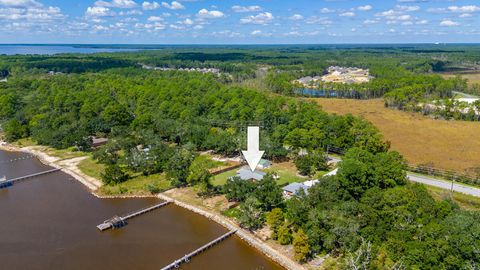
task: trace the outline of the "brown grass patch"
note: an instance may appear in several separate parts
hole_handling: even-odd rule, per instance
[[[478,84],[480,84],[480,72],[478,73],[462,73],[458,74],[452,73],[442,73],[440,74],[442,77],[447,79],[457,77],[455,76],[460,75],[463,79],[467,79],[469,85]]]
[[[480,123],[474,122],[435,120],[416,113],[410,113],[384,107],[383,99],[367,100],[329,99],[312,99],[321,105],[327,112],[336,113],[341,115],[350,113],[354,115],[363,117],[373,123],[382,133],[387,141],[391,141],[392,149],[401,153],[410,163],[415,165],[431,163],[436,167],[442,169],[454,170],[460,172],[473,167],[480,167]]]

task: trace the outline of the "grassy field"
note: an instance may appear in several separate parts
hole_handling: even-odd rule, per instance
[[[171,187],[170,181],[167,181],[164,174],[157,174],[146,176],[139,173],[131,175],[133,177],[126,182],[115,185],[104,185],[97,191],[101,194],[106,195],[146,195],[151,193],[151,191],[163,191]],[[78,164],[78,168],[87,175],[101,180],[101,175],[105,169],[105,165],[98,163],[90,157],[83,160]]]
[[[328,112],[342,114],[351,114],[365,118],[374,124],[382,133],[387,141],[391,141],[392,149],[398,151],[407,159],[409,163],[417,165],[431,163],[436,167],[442,169],[454,170],[461,173],[466,169],[480,167],[480,123],[472,122],[436,120],[415,113],[411,113],[385,108],[382,99],[368,100],[324,99],[312,99],[322,106]]]
[[[281,186],[291,183],[296,182],[303,182],[309,179],[307,178],[301,177],[297,175],[297,170],[295,166],[292,162],[286,162],[282,163],[277,163],[273,164],[270,168],[266,169],[265,172],[276,172],[280,178],[278,179],[277,184]]]
[[[458,75],[461,75],[462,78],[468,80],[468,84],[471,85],[476,84],[480,84],[480,72],[478,73],[464,73],[460,74],[446,73],[441,73],[440,75],[445,78],[447,79],[449,78],[453,78]]]
[[[214,176],[212,179],[212,185],[217,186],[221,186],[225,184],[230,177],[235,176],[237,171],[239,170],[239,168],[235,168],[237,169],[230,170]]]
[[[147,176],[141,175],[137,175],[133,177],[129,180],[125,182],[115,185],[104,185],[97,191],[101,194],[108,195],[147,195],[153,193],[150,191],[160,192],[169,189],[171,185],[170,181],[166,180],[166,179],[164,174],[156,174]]]
[[[479,211],[480,209],[480,198],[463,194],[461,193],[454,192],[453,195],[453,201],[461,208],[465,210]],[[443,200],[451,197],[450,193],[451,195],[450,191],[435,187],[425,185],[425,186],[434,199],[439,200]]]

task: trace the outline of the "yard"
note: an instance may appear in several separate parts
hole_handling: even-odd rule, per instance
[[[267,172],[272,172],[270,173],[276,172],[280,178],[277,182],[278,185],[283,186],[290,183],[295,182],[303,182],[309,179],[308,177],[302,177],[297,174],[297,170],[293,162],[284,162],[282,163],[275,163],[269,168],[262,171]],[[213,177],[212,182],[213,186],[220,186],[225,184],[229,178],[236,175],[239,168],[237,168],[217,175]],[[320,172],[318,176],[325,174],[327,172]]]
[[[115,185],[104,185],[98,189],[98,193],[105,195],[146,195],[166,190],[171,187],[170,181],[166,179],[164,174],[156,174],[145,176],[140,173],[135,174],[131,174],[132,178],[125,182]],[[87,175],[95,178],[101,180],[101,175],[104,171],[105,165],[98,163],[90,157],[83,160],[78,164],[78,168]]]

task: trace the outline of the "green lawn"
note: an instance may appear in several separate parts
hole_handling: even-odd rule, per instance
[[[454,192],[453,195],[453,201],[458,204],[461,208],[465,210],[476,211],[480,210],[480,198],[468,195],[461,193]],[[451,192],[448,190],[446,190],[439,188],[426,185],[425,186],[434,199],[439,200],[443,200],[449,198],[451,198]]]
[[[212,179],[212,185],[217,186],[221,186],[225,184],[229,178],[236,175],[236,172],[240,169],[238,168],[231,170],[214,176]]]
[[[105,169],[105,165],[98,163],[90,156],[89,157],[83,160],[78,164],[78,168],[85,174],[92,177],[97,179],[101,179],[101,173],[103,173]]]
[[[166,179],[164,174],[157,174],[146,176],[139,173],[137,174],[132,174],[132,178],[125,182],[117,185],[103,185],[99,190],[99,194],[110,195],[145,195],[158,192],[163,191],[171,187],[171,183]],[[78,166],[81,171],[86,174],[97,179],[101,180],[101,175],[104,171],[105,165],[97,163],[91,156],[86,159],[81,161]]]
[[[266,172],[276,172],[279,177],[280,177],[277,182],[278,185],[282,186],[295,182],[303,182],[309,179],[307,178],[300,177],[297,175],[297,171],[295,167],[292,163],[279,163],[277,164],[273,164],[270,168],[263,170]]]
[[[166,179],[164,174],[156,174],[148,176],[139,175],[125,182],[115,185],[103,185],[99,190],[100,194],[111,195],[147,195],[152,193],[156,193],[167,190],[171,187],[171,183]]]

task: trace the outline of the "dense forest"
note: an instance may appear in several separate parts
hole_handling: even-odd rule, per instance
[[[291,81],[302,76],[322,75],[329,65],[368,67],[375,79],[368,83],[359,85],[329,85],[337,92],[356,93],[357,98],[384,97],[386,105],[406,109],[433,97],[446,100],[456,91],[468,91],[465,81],[458,78],[447,80],[430,73],[475,66],[480,60],[478,47],[456,46],[435,48],[426,46],[361,47],[325,46],[272,46],[230,47],[219,46],[210,48],[165,47],[160,50],[108,54],[39,56],[0,56],[0,75],[9,79],[0,83],[0,124],[7,140],[12,141],[29,137],[38,143],[56,148],[74,148],[84,151],[92,151],[92,137],[108,137],[108,143],[93,152],[96,161],[106,165],[102,178],[106,184],[113,185],[128,180],[130,171],[147,175],[164,173],[175,186],[199,186],[204,193],[224,193],[228,200],[239,202],[237,219],[244,228],[255,230],[267,224],[272,231],[272,238],[281,244],[292,244],[297,261],[305,262],[322,253],[339,259],[330,267],[340,269],[478,269],[480,265],[480,244],[479,211],[462,211],[453,201],[433,199],[424,186],[406,183],[404,159],[397,153],[389,150],[389,145],[374,126],[365,120],[351,116],[328,115],[315,104],[295,97],[295,88]],[[261,129],[261,149],[266,151],[266,157],[276,161],[293,160],[299,171],[308,176],[316,168],[326,168],[325,151],[330,148],[340,148],[346,151],[336,176],[322,178],[317,186],[286,201],[272,174],[257,182],[242,181],[231,177],[223,187],[212,187],[210,174],[198,152],[209,150],[228,156],[238,155],[246,146],[246,129],[248,125],[259,125]],[[142,65],[173,68],[214,67],[231,76],[227,77],[197,72],[145,70]]]

